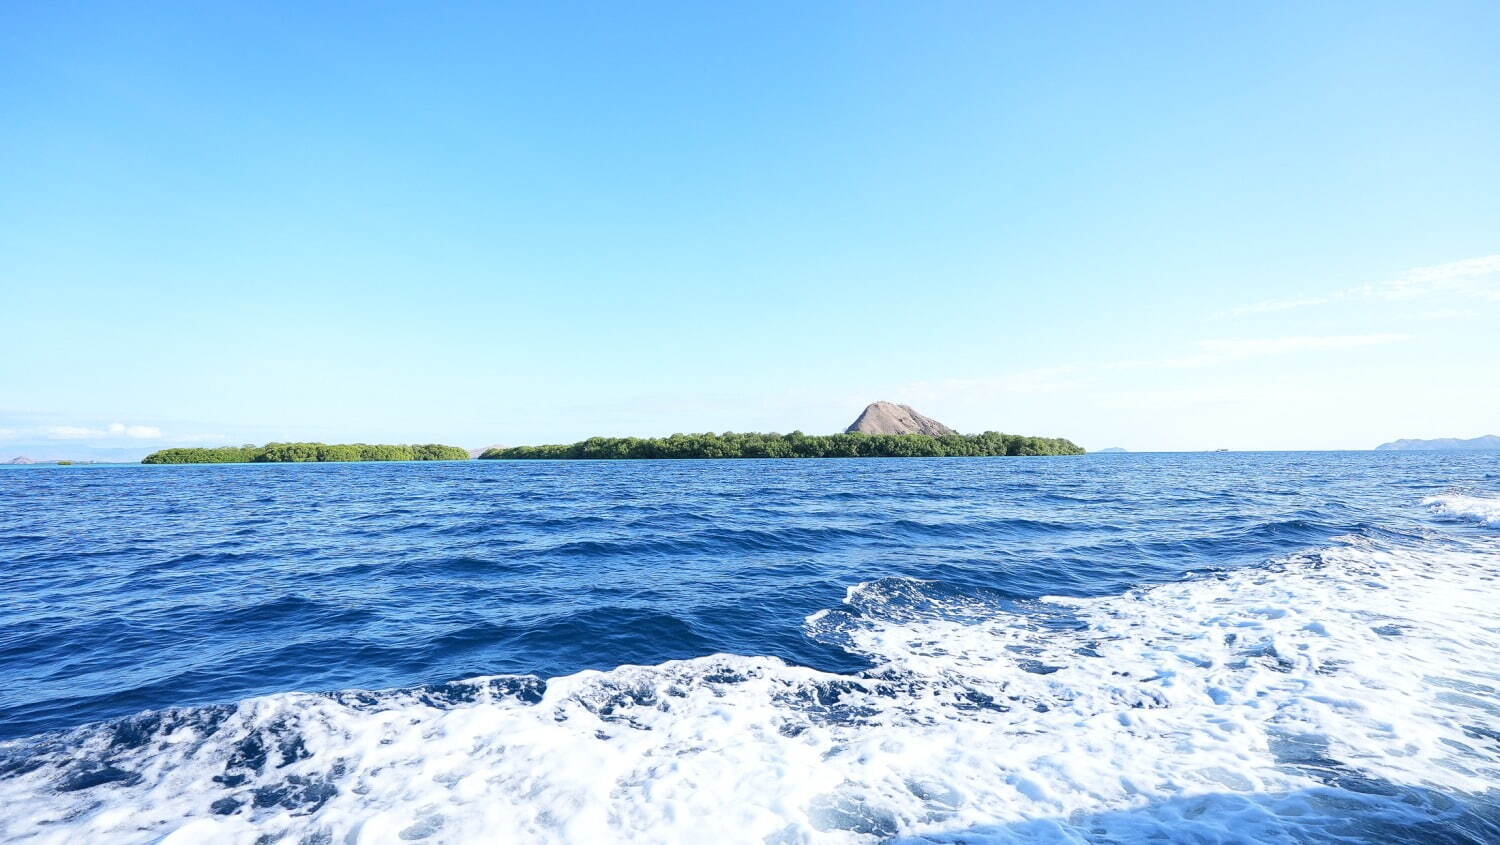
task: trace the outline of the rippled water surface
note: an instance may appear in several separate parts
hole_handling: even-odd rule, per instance
[[[759,842],[1500,841],[1500,453],[1285,453],[913,460],[574,462],[3,468],[0,482],[0,839],[37,842],[734,841]]]

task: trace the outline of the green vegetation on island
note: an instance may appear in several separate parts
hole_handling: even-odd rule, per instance
[[[236,447],[200,448],[169,448],[153,453],[141,461],[146,464],[332,462],[468,460],[470,454],[463,448],[437,444],[403,445],[369,444],[272,443],[260,447],[249,445]]]
[[[676,434],[666,438],[594,438],[571,444],[493,448],[480,455],[480,459],[647,459],[945,457],[1077,455],[1086,451],[1069,440],[987,432],[973,435],[878,434],[846,433],[827,435],[808,435],[795,431],[789,434],[764,433]]]

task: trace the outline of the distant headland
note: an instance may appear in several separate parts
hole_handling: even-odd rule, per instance
[[[470,454],[463,448],[438,444],[404,445],[370,444],[271,443],[259,447],[253,446],[206,448],[169,448],[150,454],[141,461],[145,464],[338,462],[468,460]]]
[[[1375,450],[1390,451],[1414,451],[1437,450],[1463,451],[1500,450],[1500,436],[1488,435],[1469,439],[1449,438],[1423,439],[1401,439],[1379,445]]]
[[[828,435],[808,435],[796,430],[789,434],[766,433],[676,434],[666,438],[596,437],[570,444],[490,448],[478,456],[482,459],[682,459],[1036,456],[1084,454],[1085,450],[1066,439],[1003,434],[993,431],[965,436],[907,406],[878,401],[866,407],[844,433]]]

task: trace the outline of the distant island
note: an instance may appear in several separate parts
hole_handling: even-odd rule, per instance
[[[843,433],[824,435],[731,432],[672,435],[664,438],[596,437],[570,444],[507,447],[493,446],[478,450],[442,445],[328,444],[308,442],[198,448],[168,448],[150,454],[140,462],[150,464],[264,463],[463,460],[474,459],[691,459],[909,457],[1056,456],[1085,454],[1085,450],[1067,439],[986,432],[965,435],[904,405],[883,401],[870,404]]]
[[[1438,450],[1461,451],[1500,450],[1500,436],[1488,435],[1469,439],[1449,438],[1423,439],[1401,439],[1379,445],[1375,450],[1386,451],[1415,451]]]
[[[1109,447],[1101,449],[1095,451],[1095,454],[1107,454],[1126,453],[1129,451],[1120,447]]]
[[[468,451],[459,447],[436,444],[406,445],[365,444],[270,443],[259,447],[253,446],[206,448],[169,448],[150,454],[141,461],[145,464],[329,462],[466,460],[470,457]]]
[[[596,437],[571,444],[507,447],[486,450],[479,459],[688,459],[743,458],[965,457],[1004,456],[1082,455],[1086,451],[1066,439],[1035,437],[988,432],[972,435],[955,434],[938,437],[920,434],[873,435],[858,433],[823,435],[727,432],[723,433],[675,434],[666,438]]]
[[[789,434],[766,433],[676,434],[666,438],[596,437],[570,444],[489,448],[479,455],[480,459],[679,459],[1028,456],[1079,455],[1086,451],[1067,439],[990,433],[964,435],[903,405],[879,401],[868,406],[845,432],[831,435],[808,435],[796,430]]]

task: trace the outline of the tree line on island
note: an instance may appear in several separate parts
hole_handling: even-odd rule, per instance
[[[196,448],[169,448],[148,455],[141,463],[149,464],[330,462],[467,460],[471,456],[464,448],[438,444],[401,445],[379,444],[330,444],[306,442],[302,443],[271,443],[261,446],[248,445],[236,447]]]
[[[820,458],[1044,456],[1081,455],[1085,450],[1067,439],[1005,434],[993,431],[964,435],[906,405],[882,401],[870,404],[843,433],[825,435],[726,432],[722,433],[674,434],[666,438],[596,437],[570,444],[488,448],[478,458],[500,460],[548,459],[563,460]],[[147,464],[466,460],[471,454],[462,448],[437,444],[407,445],[272,443],[262,446],[164,449],[143,459]]]
[[[596,437],[570,444],[492,448],[478,456],[482,459],[691,459],[738,458],[955,457],[1081,455],[1086,451],[1067,439],[1004,434],[992,431],[973,435],[880,434],[844,433],[829,435],[808,435],[795,431],[789,434],[762,433],[676,434],[666,438]]]
[[[576,443],[487,449],[480,459],[550,459],[554,460],[800,458],[1046,456],[1084,454],[1085,450],[1068,440],[987,432],[973,435],[876,434],[848,433],[822,435],[727,432],[723,433],[677,434],[665,438],[595,437]],[[150,464],[338,462],[467,460],[470,454],[462,448],[437,444],[404,445],[370,444],[272,443],[261,446],[165,449],[148,455],[141,463]]]

